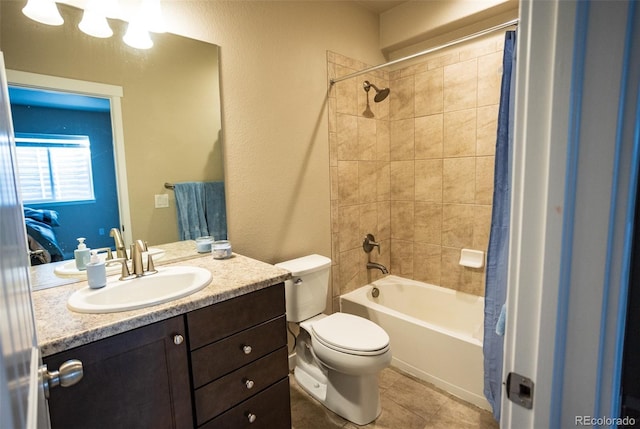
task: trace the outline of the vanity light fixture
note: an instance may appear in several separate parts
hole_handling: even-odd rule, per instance
[[[104,0],[90,0],[84,11],[82,19],[78,26],[80,30],[89,35],[100,38],[107,38],[112,36],[113,32],[107,21],[104,7],[106,3]]]
[[[124,35],[123,39],[126,44],[137,49],[148,49],[153,46],[153,42],[148,32],[161,33],[165,33],[165,25],[161,8],[160,0],[142,0],[137,13],[129,22],[126,34]]]
[[[44,24],[57,26],[62,25],[64,21],[58,10],[54,0],[28,0],[27,4],[22,10],[23,14],[31,19]]]
[[[149,31],[156,33],[162,33],[166,31],[160,0],[141,0],[137,14],[131,19],[123,39],[126,44],[137,49],[148,49],[154,46]],[[113,32],[107,20],[107,16],[113,17],[116,10],[116,0],[87,0],[82,19],[78,26],[80,30],[89,35],[100,38],[107,38],[112,36]],[[58,10],[55,0],[28,0],[22,11],[26,16],[38,22],[50,25],[62,25],[64,21]]]
[[[134,48],[141,49],[148,49],[153,46],[153,42],[150,37],[148,30],[144,26],[139,18],[134,18],[129,24],[126,32],[123,37],[123,41],[128,45]]]
[[[142,0],[142,3],[140,7],[140,16],[144,18],[147,28],[150,32],[157,33],[162,33],[166,32],[166,28],[165,23],[162,12],[160,0]]]
[[[153,42],[148,32],[161,33],[165,33],[165,24],[161,8],[160,0],[142,0],[137,13],[130,21],[127,31],[123,39],[126,44],[137,49],[148,49],[153,46]]]

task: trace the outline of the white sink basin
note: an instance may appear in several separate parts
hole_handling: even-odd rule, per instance
[[[55,275],[62,278],[71,278],[86,279],[86,270],[78,270],[75,264],[75,260],[70,260],[55,267],[54,272]],[[165,255],[165,251],[157,248],[149,248],[148,252],[152,257],[155,262],[160,259]],[[106,267],[107,275],[116,274],[121,272],[121,264],[115,264]],[[101,260],[105,261],[108,253],[99,253],[98,255]],[[146,264],[147,259],[146,251],[143,255],[143,260]],[[129,255],[129,251],[127,248],[127,255]],[[114,256],[115,258],[115,251]]]
[[[73,293],[68,299],[67,306],[72,311],[83,313],[109,313],[137,309],[159,304],[187,296],[200,290],[207,286],[212,280],[211,272],[203,268],[188,266],[178,266],[174,267],[158,267],[158,273],[129,280],[121,281],[116,277],[109,279],[106,286],[100,289],[92,289],[87,286]]]

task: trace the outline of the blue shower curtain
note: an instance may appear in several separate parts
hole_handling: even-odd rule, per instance
[[[516,31],[508,31],[505,36],[503,59],[503,73],[502,77],[495,159],[493,202],[490,236],[487,256],[485,298],[484,339],[483,343],[484,361],[484,393],[493,410],[493,415],[496,420],[500,420],[502,385],[503,346],[504,319],[506,311],[504,307],[506,298],[509,236],[511,178],[511,155],[513,144],[513,96],[515,88]]]

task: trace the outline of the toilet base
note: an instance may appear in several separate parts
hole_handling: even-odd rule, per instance
[[[304,390],[330,410],[344,418],[358,425],[365,425],[373,421],[379,416],[381,411],[377,375],[366,375],[352,376],[332,370],[323,371],[323,376],[326,372],[326,377],[314,378],[304,365],[295,367],[294,374],[297,382]],[[317,371],[311,371],[317,375]]]

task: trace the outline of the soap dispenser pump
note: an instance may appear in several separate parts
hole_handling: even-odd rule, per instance
[[[74,252],[74,256],[75,260],[76,268],[81,271],[86,270],[86,264],[90,262],[90,256],[91,258],[90,250],[84,242],[85,238],[81,237],[77,239],[79,243],[77,248]]]
[[[91,252],[91,257],[90,262],[86,265],[88,284],[90,288],[95,289],[101,288],[105,286],[107,281],[106,278],[106,266],[104,261],[100,260],[96,249]]]

